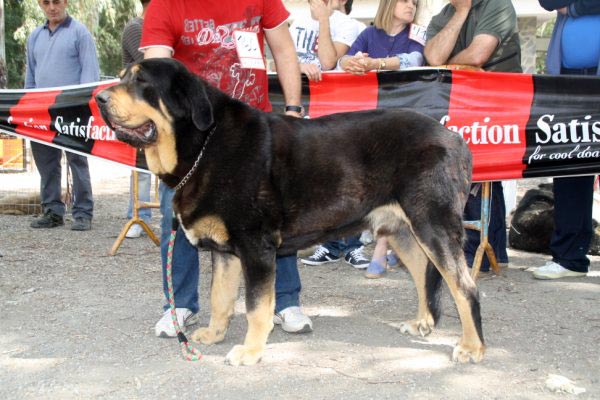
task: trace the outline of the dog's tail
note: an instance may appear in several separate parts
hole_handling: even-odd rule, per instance
[[[439,291],[442,281],[442,276],[438,270],[430,260],[428,263],[426,269],[426,277],[425,275],[426,282],[425,286],[426,290],[426,296],[429,310],[436,326],[441,315],[440,298],[441,300],[440,289]]]

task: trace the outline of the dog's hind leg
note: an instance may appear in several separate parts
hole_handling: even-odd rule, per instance
[[[438,290],[440,286],[441,276],[435,267],[431,264],[429,259],[416,239],[408,223],[408,219],[403,209],[396,202],[375,209],[367,216],[377,237],[383,235],[387,237],[388,242],[402,262],[408,269],[414,281],[418,296],[418,309],[416,318],[402,323],[400,332],[424,336],[430,334],[439,317],[439,301]]]
[[[421,229],[421,233],[416,235],[421,246],[446,282],[455,301],[463,329],[463,335],[453,352],[452,360],[460,362],[467,362],[471,360],[478,362],[482,359],[485,349],[481,324],[480,307],[478,291],[474,282],[469,273],[461,245],[462,233],[462,226],[458,225],[453,230],[451,222],[443,223],[446,229],[437,229],[424,225],[418,225]]]
[[[234,346],[225,358],[230,365],[252,365],[257,363],[262,357],[269,334],[273,328],[273,319],[275,303],[275,291],[274,287],[275,277],[275,247],[269,250],[262,248],[257,244],[252,243],[246,247],[253,250],[243,251],[242,260],[246,285],[246,304],[248,328],[244,344]]]
[[[463,330],[463,335],[456,347],[454,348],[452,357],[453,361],[465,363],[472,359],[475,362],[479,362],[483,357],[485,350],[481,321],[479,296],[478,291],[472,279],[463,256],[459,262],[463,265],[455,271],[450,270],[440,271],[448,285],[457,307]]]
[[[239,258],[234,255],[212,251],[212,258],[213,269],[211,287],[211,312],[210,321],[208,327],[199,328],[192,333],[191,339],[204,344],[212,344],[220,342],[224,339],[229,323],[230,319],[234,312],[234,306],[239,290],[241,274],[241,264]]]
[[[402,323],[400,329],[401,333],[408,333],[412,335],[419,335],[424,336],[430,334],[439,317],[440,313],[439,306],[439,296],[438,292],[441,282],[441,276],[435,267],[429,260],[415,239],[407,224],[403,223],[398,232],[388,237],[388,241],[402,262],[407,268],[411,275],[414,281],[418,296],[418,309],[416,318]]]
[[[463,330],[463,335],[456,347],[454,349],[452,359],[455,361],[465,363],[472,359],[475,362],[479,362],[483,357],[485,349],[481,323],[480,306],[477,288],[470,275],[463,257],[464,266],[457,271],[441,271],[442,275],[446,281],[449,287],[456,304],[460,318]]]

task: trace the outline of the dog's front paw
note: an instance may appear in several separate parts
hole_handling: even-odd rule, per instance
[[[225,336],[225,332],[213,329],[209,327],[202,327],[204,328],[199,328],[192,333],[191,338],[193,341],[208,345],[214,344],[223,341]]]
[[[422,320],[411,320],[403,322],[400,326],[400,333],[407,333],[414,336],[421,336],[423,337],[431,333],[433,329],[433,324],[424,319]]]
[[[262,358],[263,350],[249,347],[244,345],[235,345],[230,352],[227,354],[225,362],[232,366],[247,365],[253,365],[259,362]]]
[[[476,363],[480,362],[482,360],[485,350],[485,346],[482,344],[471,345],[467,345],[460,343],[453,349],[452,360],[455,362],[463,363],[467,363],[471,360]]]

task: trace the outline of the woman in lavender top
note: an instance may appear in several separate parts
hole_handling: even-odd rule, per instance
[[[415,15],[417,0],[381,0],[375,18],[374,25],[367,28],[358,36],[348,52],[339,62],[341,69],[352,74],[361,75],[373,70],[396,70],[411,67],[421,66],[423,62],[423,45],[409,37],[410,27]]]
[[[411,67],[421,66],[423,62],[423,54],[424,46],[418,42],[410,38],[410,26],[415,17],[417,0],[381,0],[375,17],[374,25],[365,29],[357,38],[346,55],[341,58],[339,62],[341,69],[352,74],[361,75],[373,70],[396,70]],[[385,237],[378,237],[371,261],[365,274],[367,278],[374,279],[382,277],[388,269],[398,265],[399,261],[395,254],[391,252],[387,255],[387,241]]]

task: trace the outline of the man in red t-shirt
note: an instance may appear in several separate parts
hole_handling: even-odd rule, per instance
[[[300,72],[293,43],[286,22],[289,14],[280,0],[228,0],[210,1],[188,0],[153,0],[146,15],[140,48],[145,54],[145,58],[172,57],[184,63],[189,69],[226,93],[264,111],[271,111],[268,95],[266,70],[243,68],[235,47],[233,31],[237,29],[255,32],[260,48],[260,55],[264,54],[264,38],[272,51],[286,102],[285,114],[302,117]],[[172,273],[177,316],[181,324],[190,323],[198,309],[198,292],[199,265],[197,249],[190,244],[183,233],[177,235],[174,250]],[[312,321],[299,310],[299,295],[301,287],[296,256],[277,257],[276,288],[276,302],[274,323],[280,324],[286,332],[299,333],[312,331]],[[161,248],[164,292],[167,297],[165,277],[167,243],[171,227],[173,190],[161,184],[161,206],[162,216]],[[158,337],[174,337],[175,333],[169,312],[165,311],[164,315],[156,325],[155,332]]]
[[[233,34],[233,30],[247,30],[256,33],[263,55],[265,36],[273,52],[288,105],[300,106],[300,80],[296,63],[286,54],[288,37],[293,50],[293,44],[289,35],[284,35],[283,30],[288,29],[286,20],[290,14],[279,0],[213,1],[181,0],[177,1],[159,0],[151,4],[146,19],[140,49],[145,50],[145,58],[156,57],[172,57],[184,63],[190,70],[229,95],[264,111],[271,111],[268,95],[266,70],[257,69],[243,69],[237,55]]]

